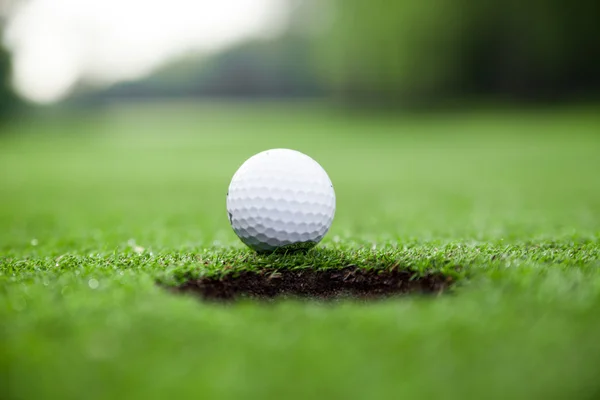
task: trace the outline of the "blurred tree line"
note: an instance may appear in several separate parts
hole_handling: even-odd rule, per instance
[[[17,98],[12,89],[10,80],[11,78],[11,67],[10,54],[2,45],[0,40],[0,121],[6,118],[7,115],[16,108],[18,102]],[[2,38],[3,26],[2,16],[0,14],[0,39]]]
[[[9,111],[13,109],[16,103],[16,98],[12,91],[10,83],[10,60],[8,52],[4,48],[0,47],[0,118],[1,118],[7,115]]]
[[[476,94],[489,94],[517,99],[537,99],[544,100],[600,90],[600,3],[596,0],[533,0],[529,1],[511,0],[432,0],[388,2],[384,0],[335,0],[335,20],[330,34],[325,37],[324,57],[327,62],[327,75],[336,93],[344,99],[351,101],[366,99],[385,102],[408,101],[433,101],[445,96]]]
[[[482,94],[519,99],[547,100],[567,96],[600,92],[600,2],[596,0],[530,0],[423,0],[419,1],[353,0],[333,0],[335,14],[331,30],[323,38],[321,52],[327,78],[338,97],[351,102],[372,101],[387,103],[421,101],[435,101],[443,97]]]
[[[599,95],[600,88],[600,1],[596,0],[420,0],[369,0],[290,1],[291,8],[289,29],[282,37],[269,40],[256,40],[240,44],[208,59],[190,58],[175,63],[146,80],[117,85],[105,93],[111,96],[272,97],[332,96],[347,104],[373,104],[377,106],[426,105],[471,95],[518,100],[551,100]],[[327,16],[320,29],[314,30],[314,19]]]
[[[211,57],[205,59],[199,56],[185,58],[171,64],[144,80],[128,82],[113,86],[99,95],[100,96],[137,98],[142,97],[173,97],[270,98],[290,98],[319,96],[324,94],[324,89],[318,82],[317,74],[311,59],[312,47],[308,41],[293,35],[286,35],[270,40],[254,40],[245,42],[227,49]],[[86,98],[97,96],[93,94],[86,94]]]

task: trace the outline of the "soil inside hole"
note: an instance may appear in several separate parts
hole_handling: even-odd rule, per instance
[[[244,271],[219,277],[204,278],[188,281],[173,289],[177,292],[193,293],[205,300],[220,301],[230,301],[242,298],[265,300],[280,298],[299,298],[320,300],[349,299],[372,300],[407,294],[440,294],[452,283],[450,277],[440,274],[432,274],[414,278],[412,272],[403,270],[384,270],[362,269],[351,265],[342,269],[322,270],[303,269],[291,270],[283,270],[265,269],[257,271]]]

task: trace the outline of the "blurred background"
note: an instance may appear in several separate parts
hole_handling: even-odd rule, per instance
[[[576,101],[597,98],[600,87],[600,4],[593,0],[547,0],[528,2],[513,0],[426,0],[422,1],[298,0],[149,1],[139,0],[2,0],[0,8],[3,47],[0,57],[0,112],[5,116],[21,104],[96,106],[112,101],[226,99],[273,99],[282,100],[320,99],[334,105],[400,109],[448,106],[483,101]]]

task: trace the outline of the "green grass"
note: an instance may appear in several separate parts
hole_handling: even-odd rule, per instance
[[[121,106],[71,115],[29,116],[4,127],[0,140],[0,389],[6,399],[208,398],[425,398],[596,398],[600,393],[600,184],[600,114],[597,108],[478,112],[435,115],[343,115],[312,106],[219,106],[178,104],[170,105]],[[339,202],[333,227],[321,245],[304,256],[257,256],[245,248],[230,229],[225,209],[226,186],[238,166],[251,154],[272,147],[291,147],[313,156],[329,171]],[[412,297],[369,304],[284,301],[269,305],[247,302],[231,305],[203,304],[190,297],[172,295],[156,285],[157,280],[172,285],[187,277],[245,268],[336,268],[350,264],[371,268],[400,267],[418,274],[441,270],[457,283],[448,295],[431,298]]]

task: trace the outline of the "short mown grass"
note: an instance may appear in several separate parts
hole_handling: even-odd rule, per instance
[[[52,115],[26,116],[4,127],[0,139],[0,388],[6,398],[253,398],[472,398],[595,398],[600,392],[600,317],[600,188],[597,175],[600,170],[600,115],[596,107],[517,111],[484,111],[429,115],[347,115],[316,105],[239,105],[163,104],[113,107]],[[257,255],[244,247],[229,226],[224,201],[229,180],[239,165],[252,154],[271,147],[291,147],[315,157],[330,174],[339,201],[334,224],[322,244],[305,254]],[[248,300],[222,306],[163,289],[193,279],[267,269],[333,269],[347,267],[409,270],[415,279],[435,272],[447,276],[452,285],[445,295],[383,300],[368,304],[343,301],[334,304],[288,300],[263,305]]]

